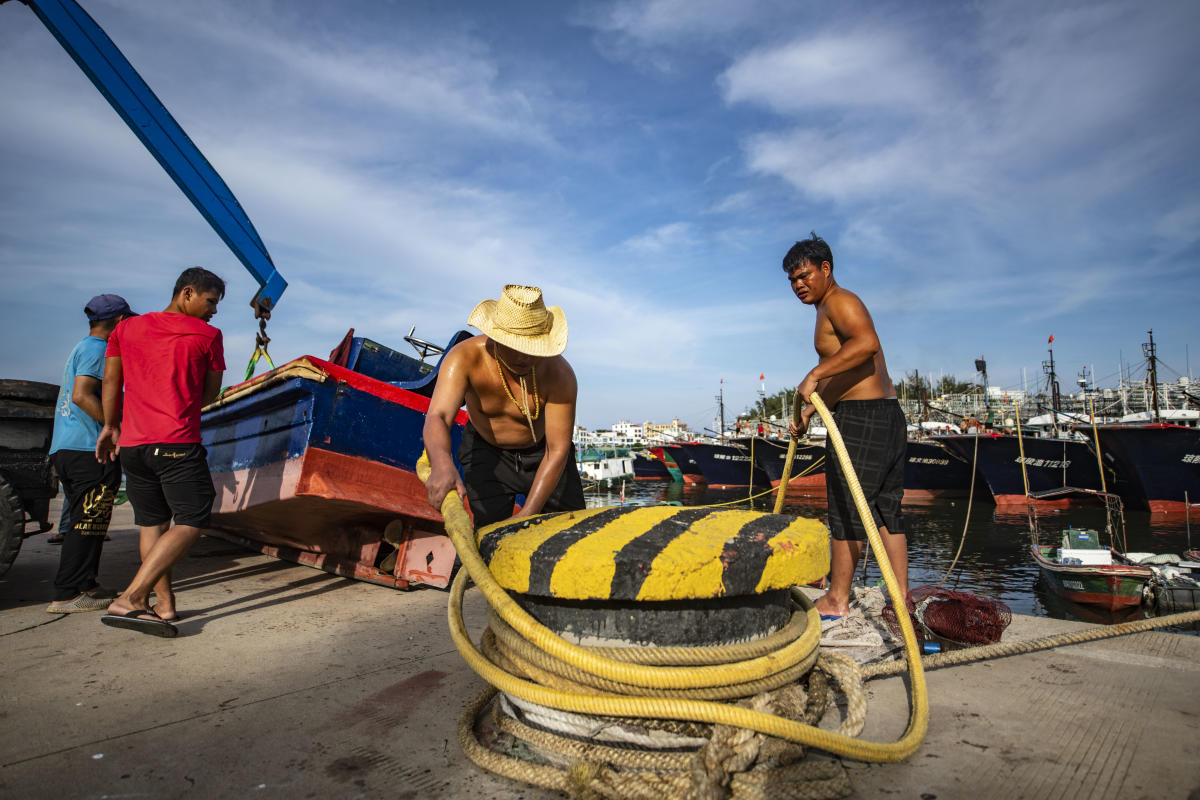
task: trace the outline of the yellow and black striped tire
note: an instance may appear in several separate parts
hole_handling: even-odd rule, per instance
[[[502,587],[522,595],[573,600],[664,601],[754,595],[822,578],[829,570],[828,531],[819,520],[753,511],[702,507],[646,506],[601,508],[548,514],[493,524],[476,532],[481,554]]]

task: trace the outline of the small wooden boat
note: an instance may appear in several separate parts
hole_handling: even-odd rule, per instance
[[[1062,531],[1061,546],[1040,544],[1039,525],[1035,504],[1031,502],[1028,506],[1032,538],[1031,553],[1050,589],[1056,593],[1074,602],[1099,606],[1111,610],[1143,603],[1144,589],[1154,573],[1150,567],[1139,565],[1125,557],[1121,551],[1101,544],[1099,531],[1070,528]],[[1124,519],[1120,498],[1112,493],[1089,492],[1105,503],[1107,512],[1106,534],[1110,542],[1124,541]],[[1057,493],[1083,491],[1066,489]],[[1053,499],[1055,493],[1041,493]]]
[[[1109,561],[1086,564],[1076,563],[1077,555],[1062,556],[1062,551],[1070,548],[1056,548],[1052,546],[1033,544],[1030,549],[1051,590],[1075,602],[1096,605],[1112,610],[1142,604],[1143,590],[1153,573],[1149,568],[1120,562],[1119,555],[1106,548],[1094,552],[1101,558],[1107,557]]]
[[[416,583],[445,587],[453,567],[455,552],[444,532],[441,515],[428,504],[424,485],[414,471],[423,449],[422,430],[437,372],[436,368],[367,340],[349,338],[332,354],[342,365],[311,356],[302,357],[228,390],[202,414],[202,436],[217,493],[210,533],[281,558],[316,567],[339,575],[400,588]],[[457,450],[467,415],[460,411],[451,437]],[[469,333],[460,332],[445,350]]]

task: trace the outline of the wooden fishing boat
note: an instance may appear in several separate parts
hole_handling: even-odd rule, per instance
[[[1139,605],[1143,602],[1144,590],[1154,573],[1150,567],[1138,565],[1124,556],[1122,551],[1100,543],[1100,532],[1093,530],[1067,528],[1061,532],[1061,546],[1041,545],[1036,505],[1032,501],[1041,498],[1032,496],[1028,508],[1032,538],[1031,553],[1050,589],[1073,602],[1098,606],[1111,610]],[[1107,512],[1106,533],[1110,542],[1120,541],[1124,547],[1124,522],[1122,505],[1118,495],[1100,492],[1088,492],[1105,503]],[[1055,494],[1083,491],[1067,489],[1041,494],[1048,499],[1054,499]]]
[[[427,504],[425,487],[414,472],[423,449],[422,430],[437,373],[435,367],[367,340],[348,337],[332,355],[342,365],[308,355],[227,390],[202,414],[202,436],[217,493],[210,533],[284,559],[316,567],[340,575],[399,588],[416,584],[447,586],[455,555],[438,512]],[[451,437],[457,450],[467,415],[460,411]],[[445,350],[468,334],[460,332]]]
[[[1073,559],[1078,556],[1061,556],[1063,549],[1047,545],[1032,544],[1031,551],[1049,586],[1053,591],[1074,602],[1095,605],[1111,610],[1142,604],[1143,590],[1153,573],[1149,568],[1120,562],[1119,555],[1106,548],[1097,552],[1111,559],[1106,563],[1080,564],[1064,563],[1063,558]]]

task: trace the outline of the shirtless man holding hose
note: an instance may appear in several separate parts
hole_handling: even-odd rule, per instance
[[[562,354],[567,344],[567,324],[561,308],[545,305],[539,288],[508,284],[498,299],[479,302],[467,322],[484,333],[460,343],[446,353],[422,432],[432,471],[426,485],[429,503],[438,510],[450,489],[468,498],[476,529],[511,517],[584,508],[585,502],[572,442],[577,395],[576,376]],[[457,456],[464,472],[461,480],[451,450],[450,433],[456,414],[465,403],[469,418]],[[514,501],[523,494],[525,502],[514,516]]]
[[[800,423],[789,426],[792,436],[803,435],[816,408],[807,400],[815,390],[833,413],[904,597],[908,597],[907,543],[901,511],[907,425],[886,368],[883,350],[869,312],[857,295],[839,286],[833,275],[833,258],[828,244],[814,233],[811,238],[795,243],[781,263],[795,295],[804,304],[816,307],[814,345],[820,360],[803,379],[797,391],[805,401]],[[866,532],[831,444],[825,460],[831,547],[831,576],[829,589],[815,604],[823,620],[835,620],[849,612],[851,581],[866,540]]]

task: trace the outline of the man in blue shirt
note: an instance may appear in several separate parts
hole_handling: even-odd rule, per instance
[[[64,487],[70,530],[60,531],[64,536],[58,571],[54,583],[54,598],[46,611],[53,613],[105,610],[116,593],[100,587],[96,580],[101,553],[122,475],[117,461],[101,463],[95,458],[95,448],[103,421],[101,390],[107,340],[119,321],[134,315],[125,299],[113,294],[103,294],[92,298],[84,309],[90,325],[89,335],[76,345],[67,362],[56,408],[51,449],[51,462]]]

